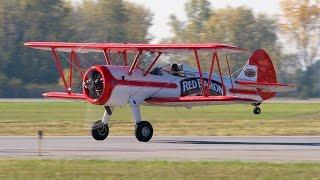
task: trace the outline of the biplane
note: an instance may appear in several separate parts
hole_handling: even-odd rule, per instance
[[[224,76],[221,68],[219,54],[226,53],[242,53],[248,50],[234,46],[214,43],[204,44],[141,44],[119,43],[76,43],[54,42],[27,42],[25,46],[38,49],[51,51],[59,74],[65,88],[65,92],[48,92],[43,94],[44,97],[77,100],[84,100],[95,105],[103,106],[105,110],[102,119],[94,123],[91,130],[92,137],[96,140],[105,140],[109,133],[108,122],[115,108],[130,104],[135,124],[135,137],[142,142],[148,142],[153,137],[153,127],[149,122],[141,120],[140,105],[175,107],[187,107],[238,103],[250,104],[254,106],[253,113],[260,114],[261,110],[259,106],[263,101],[274,97],[276,92],[281,92],[295,90],[294,86],[278,83],[275,70],[269,55],[261,49],[255,51],[243,67],[237,79],[231,76],[228,55],[226,59],[229,74]],[[193,68],[185,64],[170,64],[162,65],[158,62],[161,56],[165,54],[187,52],[191,53],[197,67]],[[81,68],[78,57],[79,53],[103,53],[103,63],[93,65],[86,69]],[[74,69],[79,70],[82,81],[82,92],[74,92],[72,88],[73,74]],[[69,53],[69,76],[65,75],[63,66],[58,52]],[[206,52],[210,54],[209,59],[205,59],[210,65],[209,72],[205,72],[201,66],[202,59],[199,52]],[[121,55],[121,63],[116,64],[111,55],[112,53]],[[215,75],[214,67],[219,71]]]

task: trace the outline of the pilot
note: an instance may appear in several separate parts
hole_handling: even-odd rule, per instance
[[[171,68],[170,71],[171,69],[171,74],[175,76],[180,76],[179,72],[179,68],[178,64],[172,64]]]
[[[184,76],[181,70],[181,69],[178,64],[172,64],[171,68],[170,71],[171,69],[171,74],[175,76],[179,76],[183,77]]]

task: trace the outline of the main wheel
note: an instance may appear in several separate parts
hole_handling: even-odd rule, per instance
[[[153,134],[153,128],[151,124],[147,121],[140,121],[140,122],[136,124],[135,129],[135,135],[138,141],[139,140],[141,142],[147,142],[152,138]]]
[[[91,130],[91,134],[94,139],[98,141],[101,141],[107,138],[109,131],[108,125],[103,123],[101,120],[96,121],[93,125]]]
[[[255,108],[254,106],[253,113],[257,115],[261,113],[261,109],[257,106]]]

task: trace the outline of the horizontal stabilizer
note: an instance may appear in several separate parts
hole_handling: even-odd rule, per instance
[[[62,99],[79,100],[84,100],[86,99],[84,95],[84,94],[77,93],[73,93],[57,92],[46,92],[48,93],[43,93],[42,95],[43,97],[52,98]]]
[[[296,91],[296,87],[292,85],[277,83],[265,83],[261,82],[243,81],[236,81],[236,83],[242,85],[246,86],[260,89],[267,92],[281,92]]]

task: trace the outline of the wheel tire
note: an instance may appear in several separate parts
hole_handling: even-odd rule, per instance
[[[99,120],[95,122],[92,127],[91,132],[92,137],[96,140],[99,141],[105,140],[107,138],[109,131],[108,125],[103,123],[101,120]]]
[[[140,122],[136,124],[135,129],[135,135],[138,141],[143,142],[147,142],[152,138],[153,134],[153,128],[151,124],[147,121],[140,121]]]
[[[258,107],[254,107],[253,112],[253,113],[257,115],[261,113],[261,109]]]

